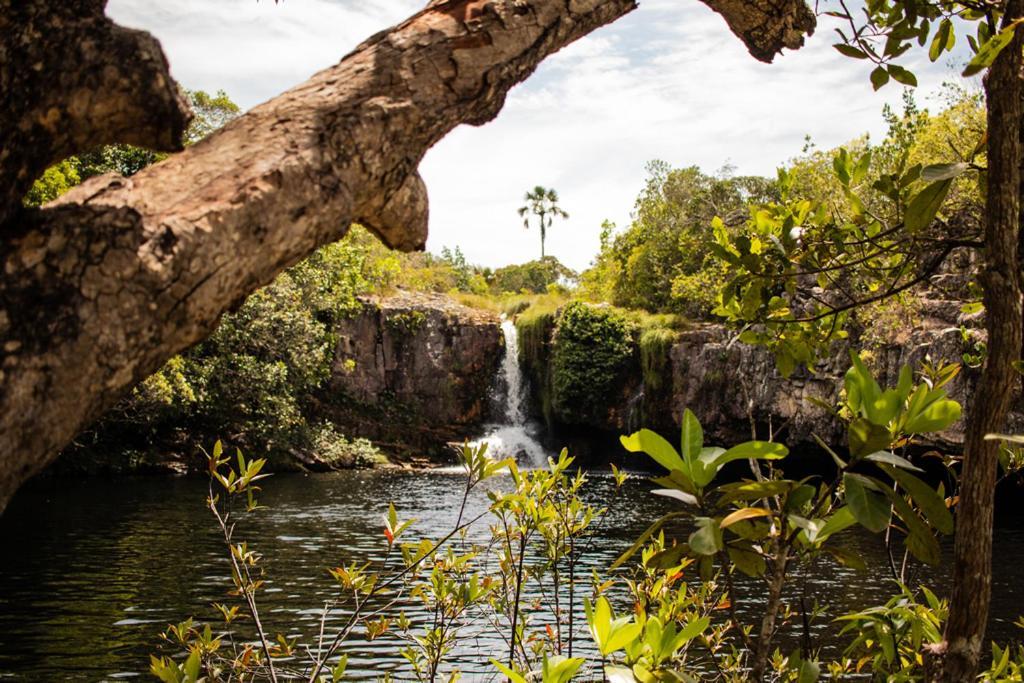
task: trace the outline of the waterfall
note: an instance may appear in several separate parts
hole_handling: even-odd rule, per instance
[[[518,336],[514,321],[504,317],[501,326],[505,343],[505,353],[500,367],[496,385],[497,412],[501,414],[501,421],[488,425],[484,436],[472,443],[487,443],[489,447],[488,454],[494,459],[514,457],[522,463],[535,467],[545,466],[548,454],[534,436],[540,429],[528,417],[528,384],[519,365]]]

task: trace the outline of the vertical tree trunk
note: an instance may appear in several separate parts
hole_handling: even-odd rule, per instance
[[[1013,364],[1020,356],[1022,341],[1021,283],[1017,251],[1020,215],[1020,180],[1021,142],[1019,132],[1021,109],[1021,70],[1024,31],[1018,30],[1015,39],[998,57],[987,76],[985,88],[988,110],[988,181],[985,236],[986,262],[980,279],[984,290],[988,339],[988,357],[969,412],[955,540],[953,586],[941,664],[934,680],[957,683],[974,679],[979,665],[990,604],[992,535],[995,484],[997,477],[999,442],[985,440],[985,435],[1003,429],[1016,376]],[[1004,25],[1024,14],[1024,0],[1009,0]]]

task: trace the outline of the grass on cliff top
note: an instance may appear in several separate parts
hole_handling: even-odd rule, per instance
[[[449,296],[462,305],[470,308],[498,313],[503,313],[503,305],[501,301],[492,295],[486,294],[478,294],[456,291],[458,290],[449,291]]]

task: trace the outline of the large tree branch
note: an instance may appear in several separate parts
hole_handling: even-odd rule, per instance
[[[173,355],[209,334],[225,311],[317,247],[343,236],[352,222],[364,223],[395,248],[421,249],[427,234],[427,197],[416,168],[426,151],[459,123],[481,124],[497,115],[510,88],[527,77],[545,56],[635,8],[634,0],[448,0],[436,2],[398,26],[374,36],[333,67],[238,119],[206,140],[130,178],[96,177],[42,210],[25,213],[0,248],[0,448],[0,509],[21,482],[49,462],[78,430]],[[785,0],[779,11],[807,11],[802,0]],[[777,48],[790,42],[779,34]]]
[[[805,3],[786,0],[702,0],[711,8],[723,16],[732,32],[746,44],[752,56],[761,61],[771,62],[776,54],[780,53],[782,48],[797,49],[803,45],[804,36],[812,34],[816,26],[816,16]]]
[[[169,73],[167,63],[158,42],[147,33],[117,26],[102,13],[107,0],[0,0],[0,91],[4,107],[0,108],[0,226],[17,211],[20,201],[35,179],[50,165],[80,151],[117,141],[164,151],[181,150],[181,137],[192,114]]]

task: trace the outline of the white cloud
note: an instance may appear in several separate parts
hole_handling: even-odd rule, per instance
[[[700,3],[648,0],[638,11],[564,49],[541,65],[534,77],[512,91],[499,118],[480,128],[460,127],[428,153],[421,168],[431,195],[430,249],[459,245],[470,260],[492,266],[535,258],[540,236],[524,230],[516,211],[526,190],[538,184],[555,187],[572,218],[554,226],[548,237],[548,251],[576,269],[586,266],[596,250],[599,225],[605,217],[625,225],[644,178],[644,165],[657,157],[678,166],[698,165],[711,171],[728,162],[740,173],[772,174],[776,166],[798,153],[806,133],[821,147],[834,146],[868,131],[881,134],[881,106],[899,100],[900,89],[890,86],[880,93],[871,92],[867,64],[842,57],[832,47],[826,19],[804,49],[781,56],[771,66],[754,61],[720,18]],[[406,17],[422,4],[414,0],[288,0],[276,5],[268,0],[181,0],[158,8],[144,0],[111,0],[108,13],[122,23],[145,28],[161,39],[176,77],[189,88],[224,89],[245,108],[261,102],[337,61],[367,36]],[[926,63],[915,64],[923,92],[935,92],[948,71]]]

